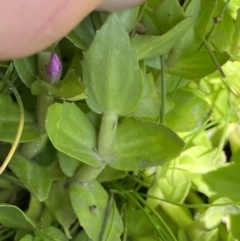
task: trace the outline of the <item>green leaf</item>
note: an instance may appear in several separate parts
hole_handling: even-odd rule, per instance
[[[19,240],[21,241],[34,241],[34,236],[29,234],[26,235]]]
[[[109,240],[120,241],[120,236],[123,230],[122,221],[117,209],[115,203],[110,201],[107,193],[101,185],[95,180],[87,183],[72,183],[69,188],[70,197],[72,202],[73,208],[79,220],[79,221],[89,237],[94,241],[104,240]]]
[[[217,24],[216,27],[213,32],[210,39],[211,42],[219,52],[221,52],[230,51],[230,50],[232,43],[233,36],[235,32],[235,28],[233,20],[229,12],[227,11],[225,11],[223,16],[221,19],[221,23]],[[218,16],[220,14],[226,3],[223,1],[218,1],[217,8],[216,8],[214,13],[213,14],[214,16]]]
[[[97,180],[100,182],[107,182],[115,180],[122,179],[127,176],[127,173],[126,172],[117,170],[112,168],[108,166],[106,166],[102,172],[97,176]]]
[[[233,40],[232,46],[232,50],[234,54],[238,54],[240,51],[240,45],[239,47],[240,39],[240,9],[238,9],[237,13],[237,17],[235,23],[234,22],[235,27],[235,31],[233,35],[232,42]]]
[[[15,154],[11,160],[9,164],[9,166],[12,171],[20,180],[29,191],[40,201],[44,201],[48,196],[52,182],[52,180],[48,171],[46,168],[39,165],[37,163],[31,162],[27,160],[22,156],[18,154]]]
[[[166,172],[162,171],[158,179],[158,186],[160,189],[163,195],[164,199],[173,201],[178,203],[182,203],[188,194],[188,193],[190,189],[190,174],[188,171],[180,169],[174,169],[174,166],[173,168],[169,168]]]
[[[52,187],[47,199],[45,201],[46,206],[51,210],[55,216],[58,222],[60,223],[64,230],[68,238],[71,239],[71,235],[70,234],[69,229],[76,219],[77,218],[72,208],[70,199],[66,187],[64,187],[65,183],[65,181],[60,181],[62,182],[57,182],[53,183]]]
[[[10,62],[8,61],[0,61],[0,66],[6,68],[8,68]]]
[[[199,191],[203,193],[209,197],[219,198],[222,197],[226,197],[234,201],[239,201],[240,199],[240,185],[239,187],[240,178],[239,174],[240,170],[240,163],[228,163],[226,164],[214,171],[209,172],[205,174],[198,174],[194,175],[194,183],[198,188]]]
[[[65,102],[62,104],[55,103],[49,107],[46,119],[46,129],[49,137],[56,149],[76,159],[88,164],[92,166],[98,166],[101,161],[95,150],[96,150],[96,133],[94,128],[86,116],[74,103],[69,103]]]
[[[190,173],[206,173],[215,170],[220,166],[223,164],[223,156],[220,155],[218,158],[217,153],[218,150],[216,149],[211,150],[211,149],[204,146],[198,146],[196,145],[184,151],[181,155],[177,162],[177,167],[181,169],[181,170],[185,170]]]
[[[216,241],[218,237],[219,230],[217,229],[218,228],[214,229],[210,231],[202,233],[198,238],[194,239],[194,241]]]
[[[137,54],[138,60],[156,57],[164,54],[169,52],[172,47],[176,44],[177,44],[179,40],[184,34],[191,25],[192,23],[192,18],[186,18],[180,22],[164,34],[160,36],[140,35],[136,35],[131,39],[131,43],[134,50]]]
[[[195,35],[194,28],[194,24],[196,21],[200,8],[200,1],[198,0],[192,0],[194,1],[190,1],[185,11],[185,15],[188,17],[192,17],[193,19],[193,23],[185,33],[183,36],[173,48],[170,52],[168,56],[166,62],[166,64],[169,68],[169,66],[173,67],[176,63],[178,59],[181,55],[183,51],[188,49],[193,42],[194,40],[194,33]],[[172,15],[175,16],[175,14]]]
[[[125,214],[127,219],[127,224],[128,236],[129,240],[139,240],[138,238],[142,236],[146,236],[151,235],[154,233],[154,228],[142,210],[128,209]],[[154,216],[152,215],[148,215],[151,216],[154,220]]]
[[[68,39],[78,48],[83,50],[86,51],[91,43],[95,35],[95,28],[92,22],[91,17],[90,15],[80,22],[78,26],[73,29],[66,37]]]
[[[75,236],[74,241],[93,241],[90,239],[89,238],[84,230],[82,231],[76,235],[76,238]]]
[[[17,207],[12,205],[6,204],[0,204],[0,223],[5,227],[7,227],[15,229],[22,229],[26,230],[33,231],[35,227],[35,224]]]
[[[16,104],[12,102],[12,100],[10,96],[2,95],[0,93],[0,140],[2,141],[9,142],[13,142],[15,139],[19,124],[20,118],[20,112],[19,108]],[[39,130],[34,123],[34,119],[33,118],[29,113],[25,112],[25,120],[24,125],[23,132],[21,136],[20,142],[27,142],[35,140],[39,138],[40,136],[40,132]]]
[[[136,21],[138,17],[139,8],[141,7],[135,7],[137,8],[132,8],[122,11],[116,12],[116,13],[123,25],[126,31],[126,32],[130,32],[135,26],[137,23]]]
[[[75,172],[79,167],[79,163],[80,164],[78,160],[72,157],[61,152],[58,152],[57,155],[58,155],[58,159],[60,167],[64,174],[69,177],[73,177]]]
[[[119,125],[117,132],[113,153],[111,157],[107,162],[112,167],[121,170],[128,170],[143,169],[154,166],[158,166],[163,165],[175,158],[180,154],[184,146],[184,142],[173,132],[165,126],[148,122],[145,122],[131,118],[129,118]]]
[[[198,51],[190,51],[192,52],[187,52],[183,53],[181,57],[179,59],[174,67],[170,68],[167,69],[167,72],[171,74],[176,75],[180,77],[193,80],[202,78],[212,73],[217,70],[217,68],[207,51],[196,52]],[[212,51],[218,61],[220,65],[222,65],[226,63],[229,59],[229,55],[226,53],[222,53]]]
[[[130,44],[129,38],[122,24],[116,14],[111,14],[103,26],[97,33],[95,38],[88,51],[84,55],[82,64],[83,76],[83,83],[87,88],[88,94],[87,103],[92,110],[97,113],[108,112],[112,112],[121,115],[126,115],[133,111],[137,106],[141,98],[143,87],[143,76],[138,64],[137,58]]]
[[[207,121],[209,117],[210,113],[210,108],[207,103],[207,102],[197,96],[192,92],[182,90],[178,90],[173,97],[174,104],[174,108],[167,113],[165,118],[165,122],[167,126],[173,129],[174,131],[179,132],[191,131],[199,127]]]
[[[37,56],[35,55],[29,57],[18,59],[13,60],[14,65],[18,74],[20,78],[27,87],[30,88],[33,81],[35,81],[38,74],[38,69]]]
[[[201,0],[201,5],[199,14],[194,28],[195,32],[195,36],[193,48],[195,49],[199,47],[206,35],[208,28],[212,26],[214,24],[212,19],[213,19],[214,16],[213,13],[216,7],[218,1],[216,0]]]
[[[61,230],[53,226],[49,226],[43,229],[38,229],[40,228],[35,229],[35,235],[37,236],[39,236],[33,240],[37,239],[35,240],[38,241],[67,241],[69,240],[64,234]]]
[[[210,230],[215,228],[221,223],[224,216],[229,215],[238,215],[240,214],[240,210],[238,206],[236,205],[227,205],[223,206],[215,206],[209,207],[206,211],[200,215],[199,219],[202,224],[207,230]],[[220,198],[213,202],[213,204],[229,203],[232,201],[227,198]]]
[[[144,86],[144,90],[140,101],[139,104],[133,113],[129,114],[132,116],[139,117],[155,117],[159,116],[160,108],[160,99],[157,90],[155,86],[154,78],[152,74],[147,74],[146,77]]]
[[[240,219],[240,215],[232,214],[234,215],[229,215],[229,221],[230,225],[229,230],[233,235],[236,239],[239,235],[239,231]]]
[[[157,239],[150,237],[141,237],[137,240],[140,241],[156,241],[159,239]]]
[[[178,0],[165,0],[160,3],[158,7],[154,13],[158,27],[162,33],[165,33],[171,29],[185,18],[182,7],[180,5]]]
[[[33,95],[46,94],[48,94],[61,99],[71,101],[75,101],[80,100],[86,98],[85,89],[85,88],[82,84],[80,79],[75,73],[73,69],[69,69],[66,75],[63,80],[58,82],[56,85],[52,85],[45,81],[40,80],[34,81],[32,85],[31,86],[31,90]]]

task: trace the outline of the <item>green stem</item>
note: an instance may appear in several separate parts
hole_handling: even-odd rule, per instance
[[[162,56],[160,57],[161,61],[161,102],[160,119],[160,123],[163,124],[164,124],[165,118],[165,105],[166,95],[165,78],[165,69],[164,56]]]
[[[53,96],[43,95],[39,95],[37,101],[37,107],[36,116],[39,129],[44,133],[45,131],[45,123],[47,112],[48,107],[52,104],[54,103],[54,98]]]
[[[111,155],[115,139],[117,127],[118,119],[118,115],[116,114],[108,113],[104,113],[102,116],[101,126],[100,128],[98,140],[98,153],[103,162],[97,167],[93,167],[86,164],[82,165],[75,175],[74,177],[77,181],[82,182],[88,182],[96,178],[104,168],[106,164],[106,161],[110,156]]]
[[[27,216],[35,222],[38,223],[40,219],[44,206],[43,203],[38,200],[35,196],[31,195],[29,204],[27,212],[26,211]]]
[[[42,134],[40,138],[35,141],[29,142],[22,145],[19,151],[20,151],[21,155],[22,155],[28,159],[32,159],[33,158],[42,151],[48,141],[48,136],[45,132],[44,134]]]
[[[225,12],[231,0],[227,0],[222,10],[218,16],[214,18],[214,23],[211,28],[209,32],[206,36],[204,40],[206,39],[206,41],[209,41],[212,34],[215,29],[220,22],[221,22]],[[203,48],[204,44],[204,43],[203,41],[198,50],[199,51]]]
[[[0,73],[0,77],[8,84],[10,88],[13,92],[17,101],[20,111],[20,117],[19,124],[16,136],[12,146],[4,162],[0,168],[0,174],[3,172],[9,163],[16,150],[20,140],[24,125],[24,107],[20,96],[17,89],[14,86],[11,82],[11,81],[7,79],[4,75]]]
[[[79,169],[74,176],[74,180],[78,181],[79,182],[84,183],[89,182],[95,179],[101,172],[104,168],[105,167],[105,163],[100,163],[102,164],[97,167],[93,167],[86,164],[83,164]]]
[[[206,39],[208,42],[214,30],[218,24],[220,22],[221,22],[225,12],[231,0],[227,0],[223,8],[218,17],[215,18],[214,23],[212,26],[212,27],[206,37]]]
[[[149,205],[147,203],[144,199],[140,197],[137,193],[133,192],[133,195],[136,199],[137,200],[149,209],[150,212],[153,213],[158,221],[162,228],[162,232],[163,232],[165,236],[171,238],[172,241],[177,241],[174,235],[170,229],[164,221],[160,216],[155,209],[154,209]]]
[[[219,118],[205,125],[204,125],[193,131],[189,134],[186,134],[188,135],[182,137],[182,139],[186,141],[187,139],[188,138],[201,131],[209,128],[215,125],[220,123],[221,121],[226,119],[228,117],[239,112],[240,112],[240,108],[237,108],[237,109],[226,114],[225,115],[225,116]]]
[[[116,134],[118,119],[118,115],[116,114],[108,113],[104,113],[102,117],[102,120],[99,134],[98,145],[98,153],[101,158],[105,161],[111,154],[114,144]]]
[[[177,91],[182,80],[182,78],[179,78],[177,83],[173,91],[170,96],[170,98],[171,100]]]
[[[23,144],[20,149],[20,153],[25,157],[29,159],[33,158],[34,157],[41,152],[46,145],[48,141],[48,136],[46,132],[45,131],[45,122],[48,108],[53,102],[54,104],[54,97],[45,95],[39,95],[38,97],[36,115],[38,126],[42,134],[40,138],[34,141]]]
[[[224,79],[225,77],[226,79],[226,76],[222,69],[220,64],[219,63],[217,59],[213,53],[207,41],[204,39],[203,42],[204,46],[205,46],[212,60],[216,66],[218,70]]]

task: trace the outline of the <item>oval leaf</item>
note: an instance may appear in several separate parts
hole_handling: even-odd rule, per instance
[[[170,50],[179,40],[184,34],[191,25],[192,23],[192,18],[186,18],[179,23],[163,35],[159,36],[140,35],[136,35],[131,39],[131,43],[133,48],[137,54],[139,60],[144,59],[156,57],[164,54],[170,51]]]
[[[212,73],[217,70],[217,68],[207,51],[203,51],[199,52],[195,51],[190,51],[192,52],[187,52],[182,54],[182,55],[178,60],[175,66],[172,68],[167,69],[167,72],[171,74],[179,76],[179,77],[193,80],[202,78]],[[229,60],[230,56],[226,53],[213,52],[218,62],[221,66],[227,62]]]
[[[51,187],[52,181],[52,180],[48,171],[46,168],[39,165],[37,163],[31,162],[26,159],[22,156],[18,154],[15,154],[11,160],[9,164],[9,166],[12,171],[20,180],[29,191],[36,196],[36,198],[40,201],[44,201],[48,196]]]
[[[15,229],[22,229],[31,231],[34,230],[35,226],[35,225],[32,220],[31,220],[17,207],[12,205],[6,204],[0,204],[0,223],[5,227],[7,227]]]
[[[57,182],[53,183],[51,190],[48,197],[45,201],[46,206],[47,206],[55,216],[58,221],[62,226],[65,232],[69,239],[71,239],[71,236],[69,230],[70,226],[73,224],[77,217],[76,216],[72,208],[69,196],[66,187],[64,187],[65,183],[65,181],[60,181],[62,182]]]
[[[76,47],[85,51],[87,50],[93,39],[95,34],[95,28],[92,22],[91,17],[89,14],[84,20],[79,23],[77,27],[75,27],[67,36],[66,34],[66,38],[72,42]]]
[[[107,161],[110,166],[117,169],[124,170],[129,170],[144,169],[150,167],[163,165],[180,155],[181,152],[184,146],[184,142],[173,132],[165,126],[148,122],[145,122],[131,118],[129,118],[119,125],[117,132],[115,143],[113,150],[113,154],[111,158]]]
[[[72,183],[69,188],[70,197],[72,202],[73,207],[81,225],[84,229],[89,237],[94,241],[105,240],[109,240],[120,241],[120,236],[123,230],[123,226],[122,221],[114,202],[111,203],[107,193],[104,189],[100,184],[100,183],[95,180],[87,183]]]
[[[101,29],[97,33],[92,44],[89,49],[85,54],[82,62],[83,80],[84,85],[87,87],[87,103],[92,110],[97,113],[108,112],[112,112],[121,115],[125,115],[133,111],[136,107],[140,100],[143,88],[143,77],[142,72],[139,67],[137,58],[130,44],[129,38],[120,20],[115,14],[111,14]]]
[[[68,103],[66,102],[63,104],[56,103],[49,107],[46,119],[46,129],[49,137],[56,149],[74,158],[79,160],[92,166],[98,166],[101,162],[101,161],[95,150],[96,148],[96,132],[94,128],[84,113],[73,103]]]
[[[191,131],[199,127],[204,123],[206,122],[209,117],[210,113],[210,108],[205,100],[202,99],[197,96],[192,92],[184,91],[179,89],[173,97],[174,104],[175,104],[173,109],[166,114],[165,122],[167,126],[168,126],[177,132],[182,132]]]
[[[38,67],[37,56],[35,55],[29,57],[18,59],[13,60],[14,65],[19,76],[25,85],[29,88],[31,87],[32,82],[36,80],[36,77],[38,73]]]

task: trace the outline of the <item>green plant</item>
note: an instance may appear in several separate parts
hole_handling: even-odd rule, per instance
[[[177,241],[225,240],[232,241],[240,239],[239,226],[240,219],[239,160],[239,95],[240,87],[238,79],[239,62],[240,10],[238,1],[195,0],[187,1],[168,0],[162,1],[150,0],[139,7],[116,13],[92,13],[64,38],[44,51],[33,56],[8,62],[0,63],[1,78],[0,113],[1,118],[0,143],[2,161],[10,153],[1,171],[5,170],[0,177],[0,240],[19,240],[24,241],[57,240],[128,241],[152,241],[156,240]],[[17,150],[10,149],[18,130],[22,132]],[[232,157],[228,162],[224,154],[227,145],[231,151]],[[56,69],[49,64],[58,55],[62,60],[62,67],[58,57]],[[14,92],[18,105],[11,99]],[[9,168],[4,169],[11,157]]]

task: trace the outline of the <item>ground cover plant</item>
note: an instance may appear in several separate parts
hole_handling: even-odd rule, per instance
[[[240,2],[217,0],[166,0],[162,1],[150,0],[138,7],[115,13],[93,12],[65,37],[49,48],[33,56],[0,63],[0,124],[0,154],[2,165],[0,169],[0,240],[43,241],[118,241],[235,241],[240,240],[240,128],[239,124],[240,66]]]

